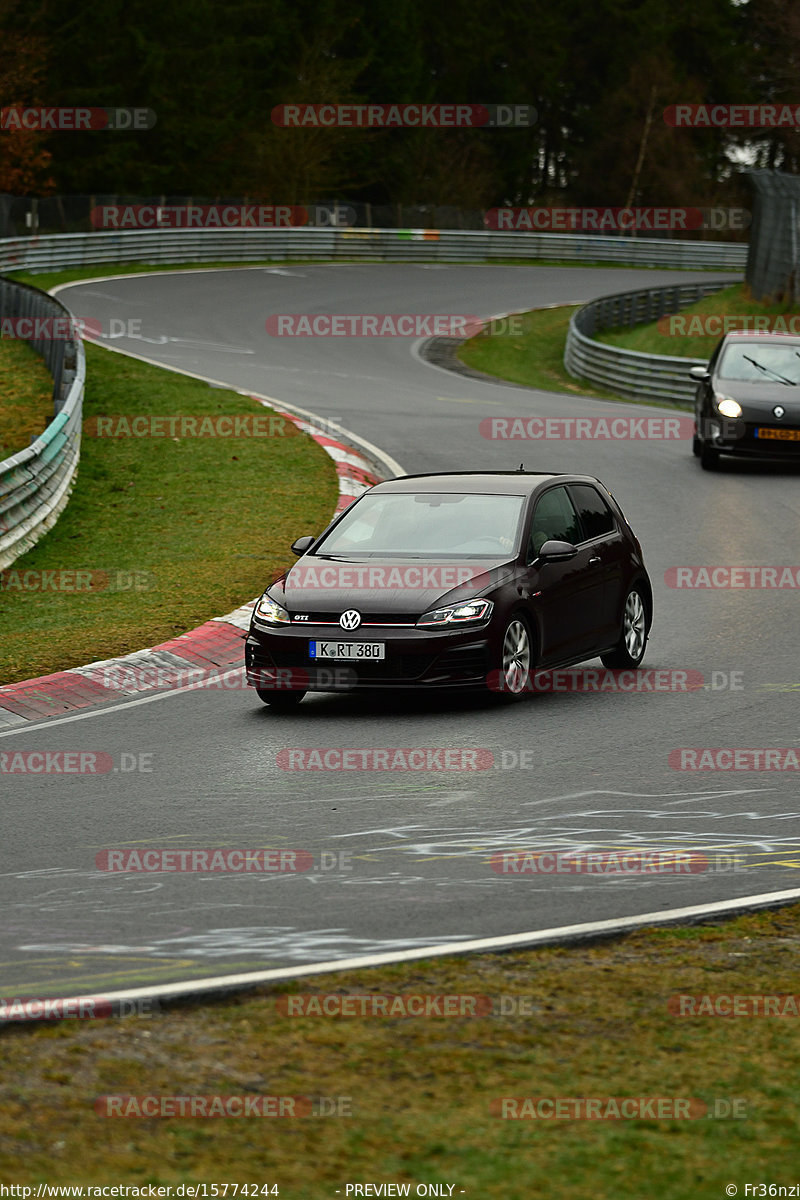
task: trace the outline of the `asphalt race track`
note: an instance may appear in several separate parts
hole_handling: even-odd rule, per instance
[[[671,566],[799,565],[800,472],[796,469],[729,464],[717,474],[702,472],[686,441],[491,441],[480,436],[479,423],[490,415],[659,415],[659,411],[523,389],[458,376],[422,362],[414,338],[271,338],[264,321],[275,313],[497,313],[692,278],[692,274],[634,270],[353,264],[311,265],[122,278],[78,285],[59,294],[79,317],[141,322],[137,337],[119,337],[113,346],[331,417],[392,455],[407,472],[517,468],[595,473],[613,491],[640,537],[655,590],[655,623],[644,667],[702,672],[706,685],[695,692],[550,692],[510,707],[480,698],[308,696],[295,714],[277,716],[242,688],[185,691],[113,705],[3,734],[0,750],[105,751],[120,764],[141,760],[153,769],[95,776],[14,776],[4,798],[0,996],[86,994],[384,953],[671,910],[800,888],[800,811],[797,770],[677,770],[669,753],[683,747],[798,748],[796,660],[797,592],[793,589],[677,589],[664,581]],[[112,873],[95,868],[95,855],[108,848],[297,848],[313,854],[313,869],[291,873]],[[493,765],[480,770],[286,770],[278,752],[294,748],[451,747],[491,751]],[[568,849],[695,853],[692,872],[497,873],[492,854],[527,849],[537,853]],[[242,512],[243,544],[259,514]]]

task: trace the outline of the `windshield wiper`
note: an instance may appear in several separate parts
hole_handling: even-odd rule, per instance
[[[769,373],[781,382],[790,386],[797,386],[797,382],[787,378],[770,368],[765,366],[749,356],[743,355],[743,359],[751,363],[758,369],[765,373]]]

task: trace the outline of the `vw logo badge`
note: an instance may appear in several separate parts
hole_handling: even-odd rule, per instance
[[[339,623],[342,628],[348,631],[352,631],[356,629],[360,626],[362,618],[359,612],[355,610],[347,610],[340,616]]]
[[[785,408],[780,405],[776,405],[773,409],[773,415],[777,418],[782,418],[785,414]]]

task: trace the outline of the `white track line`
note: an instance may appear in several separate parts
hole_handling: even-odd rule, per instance
[[[142,1000],[173,1000],[217,992],[250,989],[265,984],[325,973],[360,970],[366,968],[467,953],[507,951],[556,943],[561,944],[619,935],[650,925],[661,926],[702,920],[711,917],[788,904],[800,900],[800,888],[671,910],[647,913],[632,917],[583,923],[512,935],[504,935],[446,943],[402,951],[361,956],[304,965],[205,978],[171,984],[161,984],[115,992],[101,992],[59,998],[60,1005],[101,1000],[112,1004]]]

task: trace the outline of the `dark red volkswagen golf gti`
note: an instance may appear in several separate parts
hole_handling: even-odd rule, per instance
[[[340,514],[321,535],[301,537],[292,547],[300,560],[263,593],[254,610],[246,645],[246,677],[264,703],[285,708],[297,704],[307,691],[416,688],[484,688],[513,697],[524,696],[536,671],[572,665],[600,655],[605,667],[635,667],[642,661],[652,619],[652,590],[639,541],[613,497],[598,479],[589,476],[518,471],[406,476],[378,483]]]

